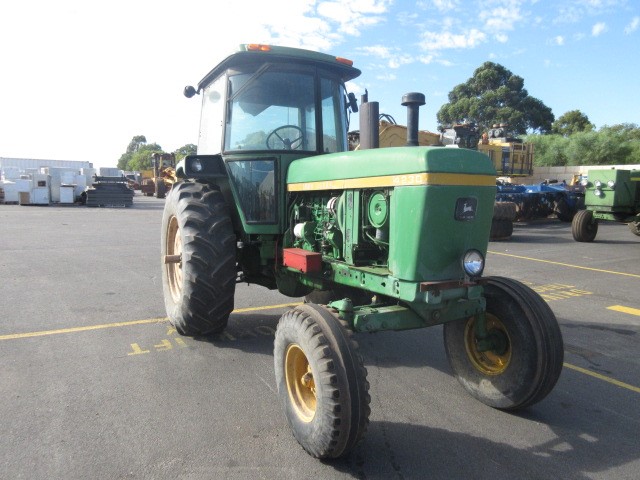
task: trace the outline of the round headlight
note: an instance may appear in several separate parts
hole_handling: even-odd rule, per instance
[[[198,159],[194,159],[191,163],[191,167],[194,172],[200,172],[203,170],[203,166],[200,160]]]
[[[612,189],[615,187],[615,182],[614,180],[610,180],[607,182],[607,186]]]
[[[589,181],[587,181],[589,180],[585,178],[583,179],[582,179],[580,183],[581,183],[581,185],[585,187],[588,186]]]
[[[484,258],[480,252],[476,250],[470,250],[465,253],[463,260],[463,268],[466,274],[471,277],[477,277],[481,275],[484,267]]]
[[[594,184],[596,188],[600,188],[602,185],[601,181],[597,180],[594,183]]]
[[[598,197],[602,195],[602,191],[600,189],[597,189],[594,191],[594,195]]]

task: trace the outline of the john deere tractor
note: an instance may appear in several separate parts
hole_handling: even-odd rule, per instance
[[[176,167],[180,181],[169,191],[164,210],[161,242],[164,298],[168,316],[179,333],[201,337],[223,331],[233,310],[235,286],[240,281],[274,289],[292,297],[305,297],[305,302],[284,314],[278,323],[274,344],[275,378],[283,410],[296,439],[315,458],[334,458],[347,455],[364,435],[370,414],[367,372],[351,332],[413,329],[443,324],[446,352],[454,375],[471,395],[491,407],[512,411],[541,401],[554,387],[563,365],[563,343],[557,320],[545,302],[527,286],[510,278],[482,277],[493,212],[496,173],[487,155],[463,148],[417,147],[417,113],[425,95],[411,92],[402,98],[409,111],[408,146],[348,152],[348,120],[358,107],[354,94],[346,92],[345,83],[361,74],[347,59],[298,49],[253,44],[243,45],[210,71],[196,87],[185,87],[186,97],[200,96],[202,104],[198,154],[188,156]]]
[[[572,234],[574,239],[579,242],[592,242],[597,234],[599,221],[613,221],[627,223],[632,233],[640,237],[640,170],[612,169],[590,169],[586,178],[582,180],[582,184],[585,188],[585,209],[577,212],[572,222]]]

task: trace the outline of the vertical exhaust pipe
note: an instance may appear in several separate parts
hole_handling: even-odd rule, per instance
[[[403,95],[402,100],[402,106],[407,106],[407,141],[406,146],[418,146],[419,144],[418,140],[419,120],[419,108],[426,103],[424,94],[416,92],[411,92]]]
[[[362,150],[366,149],[379,148],[379,102],[368,102],[368,92],[365,91],[365,93],[361,98],[361,103],[359,112],[360,134],[360,149]]]

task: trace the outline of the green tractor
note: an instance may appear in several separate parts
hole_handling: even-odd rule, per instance
[[[574,239],[579,242],[592,242],[597,234],[599,221],[603,220],[627,223],[633,234],[640,236],[640,170],[628,170],[612,168],[607,170],[595,169],[588,170],[587,178],[581,182],[585,189],[585,203],[586,209],[578,211],[572,221],[572,234]]]
[[[349,152],[347,135],[350,113],[358,110],[355,95],[346,92],[345,83],[361,74],[347,59],[298,49],[261,45],[243,45],[205,76],[197,87],[185,87],[185,96],[201,95],[202,105],[198,154],[188,156],[177,166],[178,181],[167,196],[162,225],[163,290],[168,317],[180,334],[200,336],[222,332],[234,307],[235,284],[239,282],[257,284],[292,297],[305,297],[305,302],[284,314],[278,323],[274,343],[275,377],[284,412],[297,441],[315,458],[335,458],[347,455],[364,435],[369,421],[370,400],[366,369],[351,332],[413,329],[443,324],[446,351],[453,373],[472,396],[497,409],[514,410],[540,402],[554,387],[563,365],[563,343],[556,317],[539,295],[518,281],[501,277],[482,277],[494,207],[496,173],[487,155],[463,148],[417,147],[417,113],[425,95],[412,93],[402,98],[409,111],[408,146]],[[360,125],[379,122],[361,118],[369,103],[362,105]]]

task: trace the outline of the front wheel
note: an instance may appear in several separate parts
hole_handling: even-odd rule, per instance
[[[639,236],[640,236],[640,220],[636,221],[633,221],[628,224],[628,226],[630,230],[634,235]]]
[[[163,215],[161,235],[162,277],[166,311],[170,321],[180,334],[194,336],[218,333],[226,327],[229,315],[233,309],[236,277],[236,239],[224,198],[218,189],[201,183],[184,182],[174,185],[167,196]]]
[[[346,456],[362,438],[367,428],[370,410],[367,376],[358,348],[345,324],[325,308],[308,302],[284,314],[278,323],[274,344],[274,363],[277,388],[289,424],[297,441],[311,455],[317,458],[336,458]]]
[[[572,234],[575,241],[582,242],[591,242],[595,239],[598,229],[598,220],[593,218],[593,212],[590,210],[580,210],[575,215],[572,221]]]
[[[470,394],[483,403],[497,409],[512,410],[526,407],[542,400],[552,390],[558,379],[562,369],[564,353],[562,337],[556,317],[546,303],[537,293],[518,281],[500,277],[488,277],[484,289],[486,301],[486,337],[483,341],[478,338],[474,317],[446,323],[444,327],[444,340],[447,356],[455,377]]]

